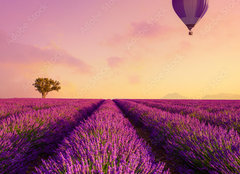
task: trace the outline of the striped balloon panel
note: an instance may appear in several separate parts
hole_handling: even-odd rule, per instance
[[[173,0],[172,2],[174,10],[181,19],[188,27],[190,29],[194,27],[194,26],[198,21],[198,20],[202,18],[206,12],[208,8],[208,0]]]

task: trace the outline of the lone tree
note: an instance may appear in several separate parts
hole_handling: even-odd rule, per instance
[[[42,94],[42,98],[46,98],[46,95],[50,92],[55,90],[58,91],[61,89],[60,84],[60,82],[59,81],[55,81],[51,79],[47,78],[38,78],[34,81],[36,82],[32,85],[36,88],[37,92],[38,91]]]

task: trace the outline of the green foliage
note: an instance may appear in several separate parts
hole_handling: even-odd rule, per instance
[[[55,90],[55,91],[59,91],[61,89],[60,84],[60,83],[61,82],[57,81],[47,78],[38,78],[34,81],[36,82],[32,85],[36,88],[37,92],[38,91],[42,94],[42,98],[45,98],[48,93]]]

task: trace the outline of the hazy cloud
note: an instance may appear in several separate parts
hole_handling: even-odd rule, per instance
[[[141,81],[139,76],[137,75],[132,75],[134,76],[130,76],[128,79],[130,84],[139,84],[140,82]]]
[[[142,22],[135,22],[131,23],[130,29],[125,33],[121,34],[117,34],[112,37],[108,42],[108,44],[112,45],[113,44],[117,44],[123,42],[128,42],[129,40],[130,39],[134,38],[143,39],[147,39],[154,38],[162,36],[166,36],[171,33],[176,31],[177,30],[169,26],[164,26],[157,23],[152,23],[144,21],[140,21]]]
[[[107,64],[108,62],[109,67],[114,68],[116,68],[120,66],[124,61],[124,59],[119,57],[109,57],[107,60]]]
[[[170,31],[170,28],[165,26],[162,26],[156,23],[149,23],[144,21],[142,22],[136,22],[132,23],[132,27],[131,31],[129,35],[132,36],[137,36],[141,35],[143,37],[153,37],[161,35],[166,33]]]
[[[186,50],[192,48],[192,44],[188,41],[181,41],[180,44],[180,49],[182,50]]]
[[[81,60],[71,55],[65,51],[64,50],[48,49],[44,49],[34,46],[18,43],[8,43],[8,41],[6,35],[2,33],[0,33],[0,51],[1,55],[0,60],[3,63],[18,63],[25,64],[38,63],[59,64],[65,65],[74,68],[83,73],[89,73],[91,69],[91,67]]]

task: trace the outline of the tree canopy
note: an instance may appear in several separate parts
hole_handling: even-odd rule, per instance
[[[56,90],[54,91],[59,91],[61,89],[60,82],[52,79],[46,78],[38,78],[34,81],[36,82],[32,85],[36,88],[37,92],[38,91],[42,94],[42,98],[46,98],[46,95],[50,92]]]

